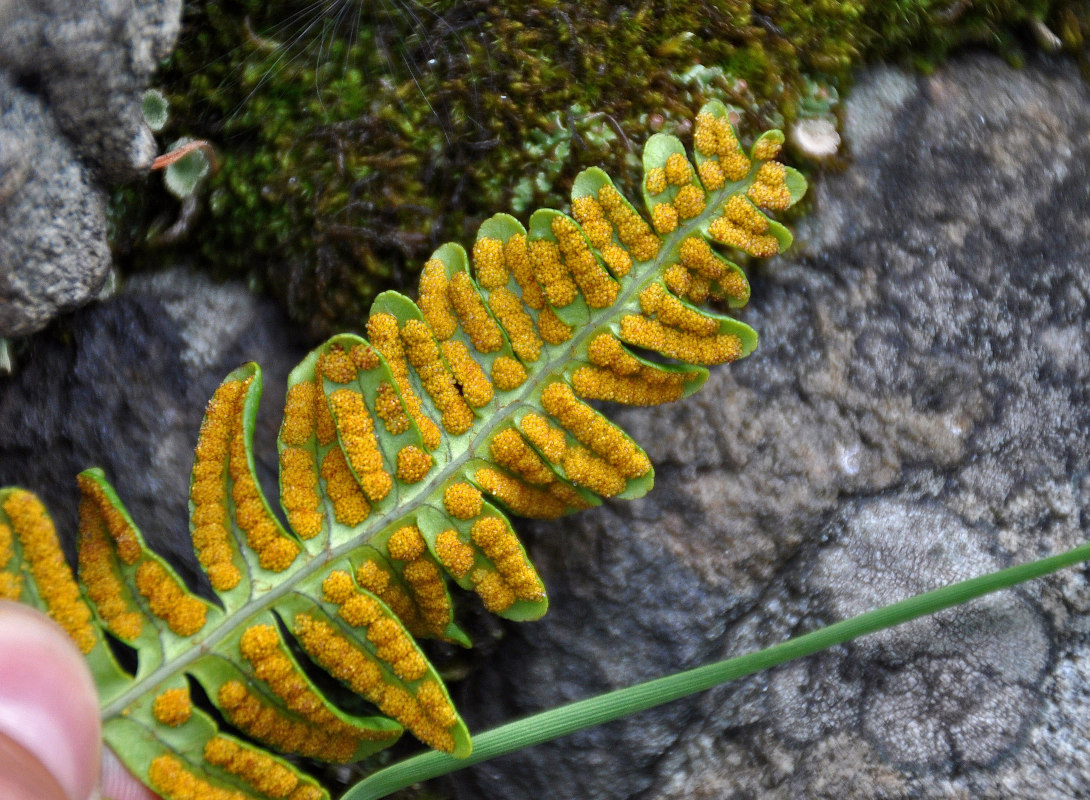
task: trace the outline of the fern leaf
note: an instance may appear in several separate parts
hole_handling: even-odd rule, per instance
[[[587,169],[573,183],[571,216],[550,209],[534,212],[527,227],[501,213],[483,223],[469,254],[455,243],[440,247],[422,269],[418,303],[390,291],[376,298],[364,337],[338,335],[309,354],[290,375],[279,440],[281,524],[255,479],[251,442],[262,378],[255,363],[230,373],[209,402],[197,444],[190,488],[191,531],[196,555],[216,593],[216,603],[194,596],[167,563],[152,551],[99,470],[80,474],[79,585],[68,571],[46,511],[31,493],[15,488],[0,490],[0,595],[36,605],[57,618],[86,654],[99,687],[106,740],[126,765],[149,786],[168,797],[325,799],[325,791],[276,752],[335,762],[358,761],[393,743],[405,729],[432,747],[461,756],[470,753],[471,740],[439,677],[417,644],[425,636],[470,646],[454,618],[450,583],[477,595],[488,610],[512,620],[538,619],[548,606],[544,587],[505,514],[552,518],[615,498],[639,497],[652,487],[654,471],[644,451],[588,401],[651,405],[683,398],[705,382],[708,366],[740,359],[756,348],[757,335],[741,321],[699,307],[711,297],[738,308],[750,297],[745,274],[712,245],[766,258],[791,245],[791,234],[764,212],[788,209],[807,188],[800,174],[774,161],[784,137],[767,132],[745,153],[721,103],[704,107],[695,124],[695,162],[675,137],[656,133],[644,148],[643,202],[650,222],[628,202],[601,169]],[[124,668],[114,654],[132,652]]]

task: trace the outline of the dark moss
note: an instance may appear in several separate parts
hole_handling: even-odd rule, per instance
[[[639,148],[650,130],[677,128],[710,96],[737,106],[744,129],[788,124],[800,113],[813,113],[847,81],[852,69],[867,60],[896,57],[926,67],[965,43],[985,44],[1018,61],[1033,20],[1044,20],[1070,49],[1081,49],[1089,15],[1086,2],[929,0],[878,2],[827,0],[725,0],[721,2],[458,2],[362,3],[357,0],[193,2],[187,3],[183,36],[161,79],[172,106],[171,133],[210,139],[221,153],[222,167],[189,210],[188,228],[155,219],[153,209],[178,209],[153,181],[116,198],[115,241],[130,267],[155,261],[148,238],[178,254],[193,254],[219,274],[247,277],[283,298],[294,317],[316,335],[359,327],[377,290],[406,286],[433,246],[450,239],[469,244],[477,223],[494,211],[563,205],[570,182],[580,168],[599,163],[624,184],[633,185]]]

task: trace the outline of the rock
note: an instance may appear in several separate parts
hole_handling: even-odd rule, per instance
[[[0,229],[5,233],[0,239],[0,336],[21,336],[42,328],[57,314],[82,304],[99,290],[109,274],[111,260],[106,240],[106,193],[95,183],[66,140],[58,132],[52,117],[39,99],[9,84],[0,72]]]
[[[173,47],[180,27],[181,0],[145,0],[137,3],[114,0],[95,0],[91,3],[71,3],[58,0],[34,0],[0,15],[0,67],[22,80],[30,80],[40,87],[59,125],[84,157],[92,161],[107,181],[127,180],[146,172],[156,154],[156,144],[141,115],[142,96],[152,72]]]
[[[102,286],[110,268],[105,221],[107,200],[104,185],[146,174],[158,148],[141,112],[142,95],[159,60],[168,53],[179,31],[181,0],[148,0],[138,3],[102,0],[91,3],[67,3],[45,0],[19,4],[0,1],[0,228],[4,233],[0,246],[0,337],[22,336],[43,328],[56,314],[91,300]]]
[[[815,185],[813,212],[798,226],[796,251],[757,272],[746,320],[761,332],[762,347],[745,362],[713,371],[707,387],[686,402],[657,411],[627,410],[615,415],[657,464],[657,486],[642,501],[612,503],[564,522],[520,525],[550,592],[552,609],[541,623],[511,626],[493,658],[458,688],[456,698],[473,731],[616,687],[753,650],[926,589],[1073,547],[1086,539],[1090,499],[1090,273],[1090,92],[1071,63],[1041,60],[1018,72],[990,57],[958,60],[926,77],[878,67],[863,75],[848,103],[844,132],[854,163]],[[1090,721],[1084,711],[1090,688],[1090,587],[1083,572],[1068,571],[616,723],[453,774],[445,786],[454,797],[705,798],[1072,797],[1090,785]]]
[[[233,369],[246,361],[257,360],[263,370],[265,391],[255,435],[254,458],[267,495],[276,497],[277,463],[275,440],[282,416],[287,373],[306,353],[287,333],[287,323],[273,304],[259,300],[241,284],[216,285],[207,279],[178,269],[129,281],[118,296],[76,312],[62,325],[28,339],[20,356],[20,369],[11,377],[0,380],[0,486],[19,485],[38,493],[51,511],[60,533],[73,545],[76,526],[76,473],[90,467],[101,466],[150,542],[178,562],[191,583],[203,584],[204,578],[195,564],[188,526],[189,475],[204,407],[221,380]]]

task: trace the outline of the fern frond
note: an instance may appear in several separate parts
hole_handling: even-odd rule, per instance
[[[752,352],[758,337],[746,324],[699,306],[711,297],[738,308],[750,297],[744,271],[713,248],[716,243],[760,258],[789,246],[791,234],[765,214],[792,206],[806,190],[802,176],[774,161],[784,137],[771,131],[744,152],[721,104],[712,102],[695,120],[695,164],[675,137],[656,133],[644,149],[643,217],[599,169],[586,169],[573,183],[571,214],[537,210],[526,227],[502,213],[482,224],[470,254],[454,243],[439,248],[423,268],[417,304],[392,291],[377,297],[363,337],[340,334],[313,351],[291,372],[279,441],[280,503],[289,525],[281,525],[255,478],[251,439],[262,385],[258,365],[248,363],[229,374],[211,399],[200,431],[190,487],[191,532],[196,555],[216,593],[217,603],[196,597],[146,541],[99,470],[80,474],[79,587],[67,569],[48,516],[33,494],[11,487],[0,492],[0,594],[46,609],[86,652],[99,687],[106,740],[125,764],[150,787],[169,798],[325,798],[325,791],[273,751],[335,762],[357,761],[389,745],[406,729],[426,744],[458,756],[470,753],[471,739],[440,678],[416,643],[422,636],[471,645],[455,621],[449,583],[476,594],[487,609],[511,620],[535,620],[548,608],[545,589],[505,513],[550,519],[615,498],[636,498],[650,489],[655,474],[645,451],[587,401],[651,405],[683,398],[704,383],[709,365],[733,361]],[[135,668],[122,669],[110,638],[135,652]]]

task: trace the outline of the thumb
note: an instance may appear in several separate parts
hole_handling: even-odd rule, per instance
[[[64,631],[47,616],[25,605],[0,600],[0,797],[4,800],[89,800],[97,798],[101,756],[103,793],[114,800],[153,800],[157,797],[138,782],[108,750],[101,747],[101,722],[96,690],[84,657]]]
[[[95,790],[99,770],[101,733],[97,694],[84,658],[62,629],[41,613],[22,604],[0,601],[0,797],[16,800],[87,800]]]

